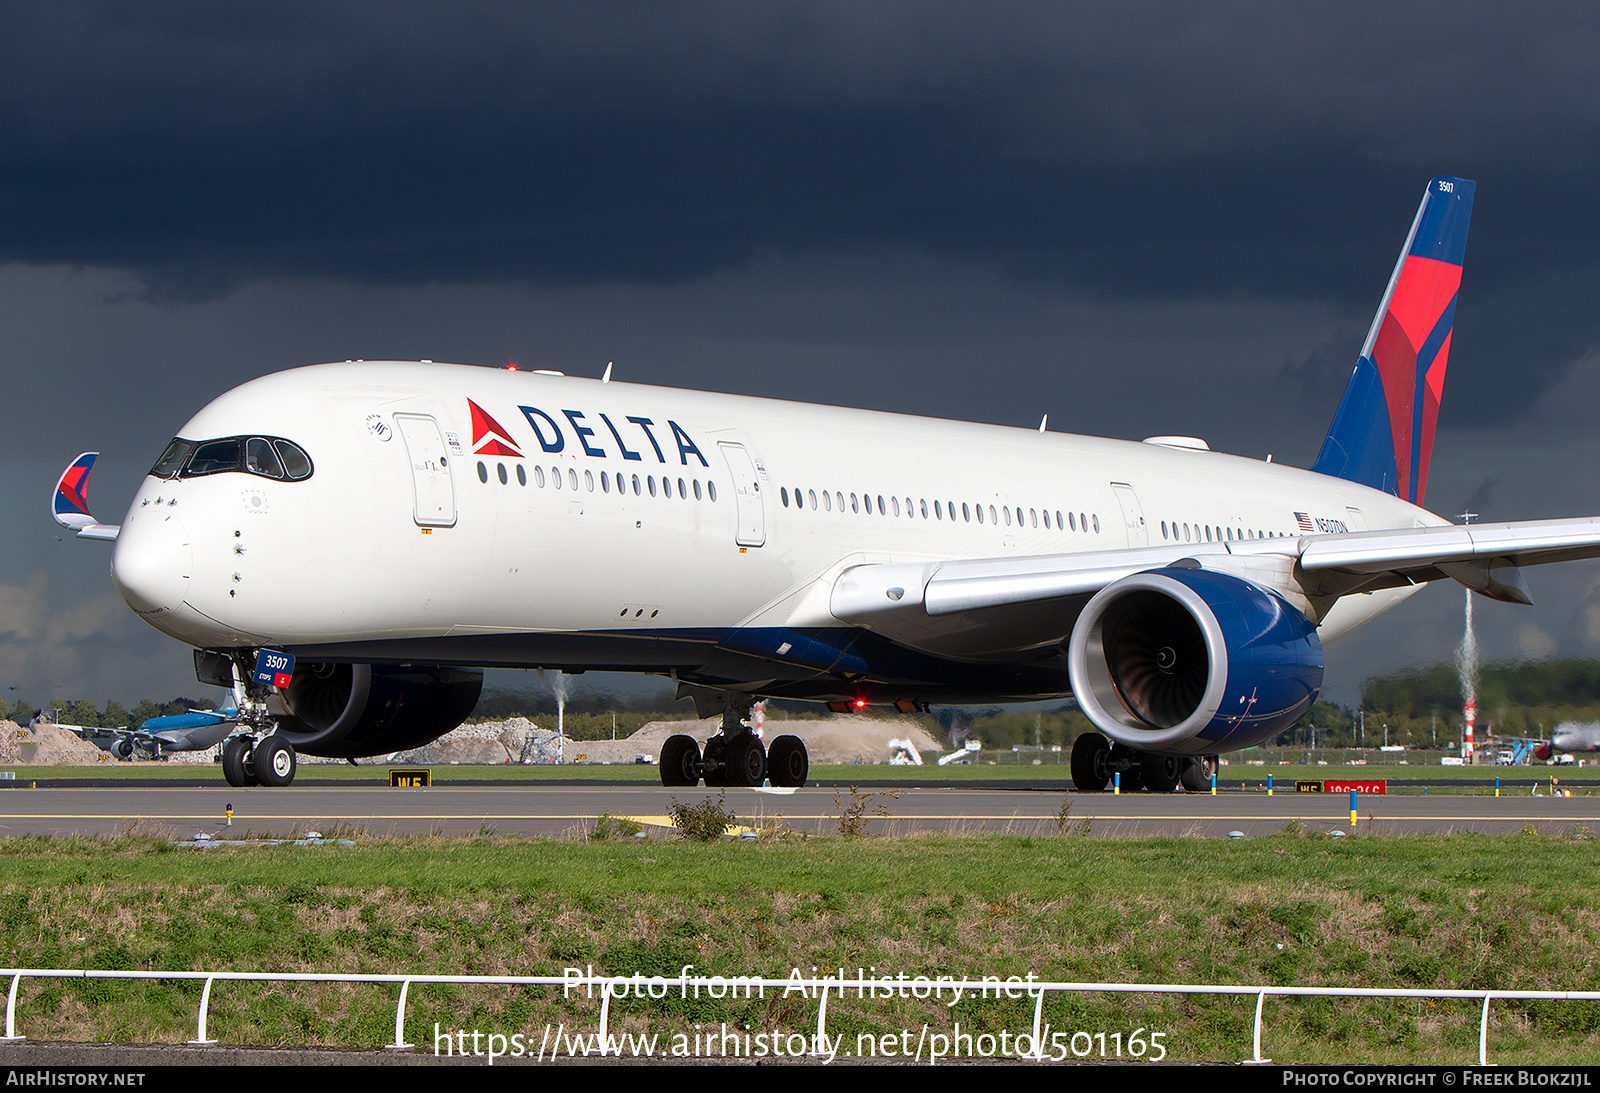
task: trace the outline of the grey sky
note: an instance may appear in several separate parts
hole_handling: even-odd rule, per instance
[[[1194,432],[1226,451],[1310,463],[1428,177],[1451,172],[1479,182],[1429,507],[1502,519],[1600,512],[1594,466],[1599,206],[1586,189],[1600,157],[1600,34],[1587,5],[1124,5],[1064,13],[1059,5],[278,4],[12,3],[0,11],[0,351],[11,424],[0,489],[13,515],[0,538],[0,682],[36,697],[134,698],[195,691],[186,651],[139,624],[110,591],[103,545],[58,541],[43,504],[59,468],[85,448],[105,451],[90,494],[98,515],[113,521],[167,438],[211,396],[263,372],[327,359],[396,357],[539,365],[597,374],[609,359],[627,379],[1027,425],[1048,408],[1052,427],[1124,437]],[[1488,656],[1600,654],[1600,567],[1574,564],[1530,573],[1536,608],[1480,610]],[[1329,653],[1329,692],[1348,701],[1366,673],[1444,657],[1459,636],[1460,590],[1438,587]]]

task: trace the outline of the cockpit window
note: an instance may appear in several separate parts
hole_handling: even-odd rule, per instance
[[[309,477],[312,472],[312,464],[305,452],[293,443],[282,439],[276,439],[273,443],[289,479],[298,480]]]
[[[282,465],[270,442],[263,438],[251,438],[246,441],[246,471],[271,478],[280,479],[285,477]]]
[[[242,471],[271,479],[296,481],[310,477],[313,468],[310,459],[298,445],[284,439],[259,437],[235,437],[201,442],[174,440],[152,473],[161,477],[191,478],[232,471]]]
[[[151,476],[166,479],[176,478],[196,446],[187,441],[175,438],[169,445],[161,457],[149,472]]]
[[[238,437],[230,439],[206,442],[199,445],[182,474],[184,478],[195,477],[217,473],[240,470],[242,466],[242,441]]]

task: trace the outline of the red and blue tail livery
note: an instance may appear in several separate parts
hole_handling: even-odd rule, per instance
[[[57,483],[52,499],[52,511],[56,524],[73,531],[80,538],[115,540],[119,526],[99,524],[90,513],[87,502],[87,490],[90,473],[99,453],[89,452],[80,455],[65,469]]]
[[[98,453],[91,452],[82,454],[69,465],[58,481],[53,500],[53,510],[58,523],[77,529],[95,522],[89,510],[86,497],[89,476]]]
[[[1470,219],[1475,182],[1450,177],[1431,180],[1340,405],[1313,470],[1384,491],[1415,504],[1423,504],[1444,382]]]

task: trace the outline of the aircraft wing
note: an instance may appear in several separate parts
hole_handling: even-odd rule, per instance
[[[56,523],[73,531],[79,538],[112,541],[117,538],[121,526],[98,523],[90,513],[87,502],[87,490],[90,473],[99,453],[89,452],[80,455],[64,470],[55,488],[52,499],[52,514]]]
[[[1449,577],[1492,598],[1522,604],[1531,603],[1518,568],[1522,566],[1600,557],[1600,518],[1566,519],[1431,527],[1322,536],[1302,540],[1298,565],[1309,575],[1325,575],[1321,582],[1326,588],[1312,588],[1307,591],[1364,591]]]
[[[929,618],[1013,607],[1091,595],[1133,573],[1169,566],[1228,569],[1243,574],[1280,570],[1309,597],[1334,596],[1423,583],[1448,577],[1492,598],[1525,604],[1530,602],[1518,566],[1600,557],[1600,517],[1474,525],[1449,525],[1382,531],[1170,545],[1064,555],[856,566],[844,572],[831,590],[830,611],[837,619],[874,629],[901,630],[917,614]]]

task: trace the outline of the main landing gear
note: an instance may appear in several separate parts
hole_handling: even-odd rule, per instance
[[[1104,791],[1115,775],[1120,774],[1120,789],[1125,792],[1142,788],[1154,792],[1172,792],[1181,784],[1186,790],[1198,792],[1209,788],[1217,767],[1217,756],[1191,757],[1162,755],[1143,752],[1109,741],[1099,733],[1082,733],[1074,742],[1071,758],[1071,774],[1075,788],[1084,792]]]
[[[297,759],[293,746],[279,734],[274,733],[258,738],[245,734],[234,735],[227,740],[223,748],[222,763],[225,779],[232,787],[265,786],[272,787],[289,785],[293,782],[297,769]]]
[[[792,735],[779,736],[768,749],[748,723],[753,700],[750,695],[680,685],[680,696],[692,696],[702,717],[721,710],[722,730],[707,741],[703,753],[693,737],[683,734],[671,736],[662,747],[659,763],[662,786],[691,787],[703,780],[707,787],[760,786],[769,779],[774,786],[799,787],[805,785],[810,763],[803,741]]]

